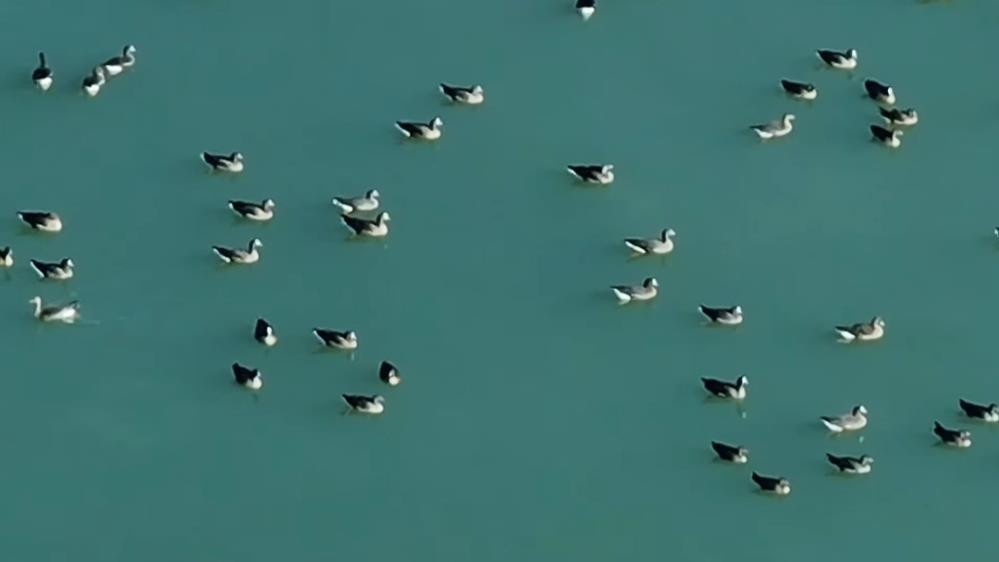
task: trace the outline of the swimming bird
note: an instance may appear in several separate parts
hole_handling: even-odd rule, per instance
[[[935,420],[933,433],[938,436],[942,442],[948,445],[960,448],[966,448],[970,447],[972,443],[971,438],[971,432],[964,430],[960,430],[950,429],[943,426]]]
[[[106,81],[104,68],[100,67],[95,67],[91,74],[85,77],[82,82],[82,89],[88,96],[93,97],[97,96]]]
[[[263,246],[262,242],[259,239],[255,238],[250,241],[246,250],[235,248],[230,248],[219,246],[212,246],[213,251],[224,263],[247,264],[252,264],[258,262],[260,255],[257,249]]]
[[[783,115],[780,120],[770,122],[765,124],[755,125],[750,127],[757,135],[760,139],[767,140],[782,137],[791,133],[793,129],[792,123],[795,119],[795,115],[787,113]]]
[[[109,76],[115,76],[119,74],[126,68],[133,66],[135,62],[135,56],[136,48],[132,45],[126,45],[123,49],[121,55],[113,57],[104,62],[102,66]]]
[[[344,225],[352,231],[355,235],[373,237],[383,237],[387,235],[389,231],[388,223],[391,218],[388,212],[382,211],[373,219],[369,219],[342,214],[341,219]]]
[[[369,414],[381,414],[384,410],[384,398],[378,395],[372,396],[343,394],[342,397],[344,401],[349,407],[351,411]]]
[[[587,20],[595,13],[596,5],[596,0],[577,0],[575,6],[577,11],[585,22]]]
[[[719,398],[729,398],[737,400],[741,400],[745,399],[747,395],[748,377],[743,375],[738,377],[734,383],[712,378],[702,377],[701,380],[704,387],[711,394]]]
[[[39,61],[39,65],[32,73],[32,79],[36,86],[43,91],[47,91],[53,83],[54,75],[53,71],[47,65],[45,53],[40,51],[38,55]]]
[[[259,390],[263,385],[262,377],[259,369],[246,367],[238,363],[234,362],[231,366],[236,383],[252,390]]]
[[[699,312],[712,323],[727,325],[740,325],[743,321],[743,312],[741,306],[726,307],[718,308],[709,307],[703,304],[698,307]]]
[[[856,68],[858,61],[858,52],[854,49],[850,49],[844,52],[829,50],[819,50],[815,52],[823,63],[830,67],[838,69],[850,70]]]
[[[436,140],[440,138],[442,134],[443,121],[438,117],[434,117],[430,122],[426,123],[397,121],[395,126],[405,137],[410,138],[428,140]]]
[[[54,322],[73,323],[80,318],[79,304],[76,300],[63,305],[43,307],[42,301],[39,296],[35,296],[28,302],[34,306],[33,315],[40,320],[46,322]]]
[[[234,213],[244,218],[255,221],[267,221],[273,218],[275,205],[273,200],[268,198],[259,203],[235,200],[230,200],[227,205]]]
[[[59,232],[63,229],[63,224],[58,214],[52,212],[38,211],[18,211],[17,216],[20,220],[33,229],[48,232]]]
[[[674,243],[672,239],[677,233],[671,228],[663,229],[658,238],[645,239],[635,238],[629,238],[624,240],[625,245],[636,254],[642,255],[655,254],[660,255],[667,254],[673,251],[674,247]]]
[[[442,83],[439,86],[440,92],[451,101],[454,102],[469,105],[476,105],[484,102],[484,90],[481,85],[476,85],[465,87],[457,86],[453,86]]]
[[[960,398],[959,403],[961,408],[965,413],[969,417],[992,423],[999,422],[999,405],[992,403],[986,406],[970,402]]]
[[[858,323],[847,326],[837,326],[833,329],[839,334],[841,342],[846,343],[857,341],[872,341],[881,339],[885,333],[885,322],[880,316],[875,316],[870,322],[864,323]]]
[[[380,204],[379,198],[381,193],[376,189],[370,189],[364,195],[355,197],[334,197],[331,202],[343,211],[344,214],[352,214],[359,211],[364,212],[377,210]]]
[[[568,172],[583,182],[602,185],[606,185],[614,182],[614,165],[606,164],[608,165],[569,165],[567,168]]]
[[[758,485],[761,490],[779,495],[786,495],[790,493],[791,489],[790,483],[786,478],[780,477],[773,477],[761,475],[754,471],[752,474],[752,480]]]
[[[734,446],[712,440],[711,444],[712,448],[716,453],[720,459],[738,464],[743,464],[748,462],[749,449],[741,446]]]
[[[870,130],[874,139],[880,143],[890,148],[898,148],[901,144],[901,138],[903,135],[903,131],[888,129],[875,124],[870,126]]]
[[[44,262],[33,259],[30,260],[30,266],[36,273],[40,279],[61,280],[66,280],[73,277],[75,265],[71,258],[65,258],[58,262]]]
[[[824,416],[820,417],[820,421],[832,432],[839,433],[846,431],[856,431],[864,428],[868,424],[867,409],[862,405],[857,405],[848,413],[836,417],[828,416]]]
[[[272,326],[263,318],[258,318],[256,321],[253,335],[255,340],[268,347],[273,347],[279,341]]]
[[[645,279],[641,285],[637,286],[612,286],[611,289],[617,298],[620,304],[625,304],[634,301],[645,301],[653,299],[658,295],[659,282],[653,276]]]
[[[879,111],[884,121],[889,125],[893,125],[912,126],[918,123],[918,114],[916,110],[912,108],[903,109],[879,107]]]
[[[829,462],[837,468],[841,472],[851,474],[868,474],[871,470],[871,466],[874,461],[873,457],[867,455],[863,455],[859,457],[841,456],[836,456],[828,452],[826,456]]]
[[[14,259],[12,249],[8,246],[9,247],[0,248],[0,267],[11,268],[14,264]]]
[[[355,350],[358,346],[358,338],[356,332],[352,331],[338,331],[319,328],[315,328],[312,333],[320,342],[323,346],[343,350]]]
[[[867,96],[876,101],[882,104],[891,105],[895,104],[896,98],[892,87],[886,84],[881,83],[873,79],[866,79],[863,84]]]
[[[792,80],[782,79],[779,84],[783,90],[792,97],[804,100],[813,100],[817,98],[818,92],[816,88],[813,84],[793,81]]]
[[[401,383],[401,377],[396,366],[388,361],[382,361],[379,367],[379,379],[390,386],[396,386]]]
[[[200,159],[214,171],[221,171],[233,173],[239,173],[243,171],[244,167],[244,156],[239,152],[233,152],[227,155],[221,154],[215,154],[207,152],[201,152]]]

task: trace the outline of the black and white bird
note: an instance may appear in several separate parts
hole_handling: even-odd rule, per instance
[[[674,248],[674,242],[672,239],[677,233],[671,228],[662,230],[659,237],[646,239],[640,238],[629,238],[624,240],[624,244],[633,252],[638,255],[647,255],[651,254],[662,255],[667,254],[672,252]]]
[[[391,219],[388,212],[382,211],[374,219],[370,219],[341,214],[341,222],[357,236],[377,237],[385,237],[389,231],[388,223]]]
[[[610,287],[612,291],[620,304],[625,304],[637,301],[648,301],[657,297],[659,286],[658,280],[652,276],[643,280],[642,284],[637,286],[625,286],[619,285]]]
[[[720,459],[738,464],[743,464],[748,462],[749,449],[741,446],[734,446],[712,440],[711,444],[712,448]]]
[[[882,118],[888,125],[903,126],[912,126],[918,123],[919,118],[917,112],[914,108],[900,109],[879,107],[879,112]]]
[[[212,247],[213,252],[225,263],[230,264],[253,264],[259,261],[260,255],[258,251],[263,245],[259,239],[253,238],[249,243],[246,249],[217,246]]]
[[[50,67],[48,67],[44,52],[39,52],[38,56],[39,60],[39,65],[32,73],[32,80],[39,89],[46,92],[53,84],[54,74]]]
[[[331,202],[343,211],[344,214],[352,214],[356,212],[365,212],[377,210],[380,204],[380,194],[378,189],[370,189],[363,196],[349,197],[334,197]]]
[[[358,337],[355,331],[338,331],[319,328],[315,328],[312,333],[319,341],[323,346],[341,350],[355,350],[358,346]]]
[[[786,495],[790,493],[791,489],[790,483],[786,478],[780,477],[774,477],[761,475],[754,471],[752,474],[752,479],[759,487],[763,491],[773,493],[777,495]]]
[[[837,456],[827,452],[826,456],[829,462],[841,472],[851,474],[866,474],[870,472],[874,459],[868,455],[863,455],[859,457],[841,456]]]
[[[871,124],[870,127],[870,131],[874,140],[890,148],[898,148],[901,144],[901,138],[904,133],[900,130],[893,130],[875,124]]]
[[[106,82],[105,71],[101,66],[95,67],[91,74],[84,78],[81,86],[83,91],[90,97],[94,97],[98,95]]]
[[[868,423],[868,411],[864,405],[857,405],[848,413],[838,416],[821,416],[820,421],[825,425],[828,430],[834,433],[841,433],[845,431],[856,431],[864,428]]]
[[[122,50],[122,54],[111,58],[104,62],[102,66],[109,76],[115,76],[119,74],[126,68],[133,66],[135,62],[135,56],[136,48],[132,45],[126,45]]]
[[[610,164],[599,164],[597,165],[571,165],[567,166],[567,171],[579,180],[588,183],[602,185],[608,185],[614,181],[614,166]]]
[[[438,86],[441,93],[452,102],[469,105],[477,105],[484,102],[484,88],[480,85],[476,85],[464,87],[462,86],[454,86],[442,83]]]
[[[80,319],[80,307],[78,301],[73,301],[63,305],[44,307],[40,296],[35,296],[28,302],[34,306],[33,315],[42,322],[59,322],[71,324]]]
[[[228,207],[237,215],[249,220],[258,221],[268,221],[272,219],[274,215],[275,203],[272,199],[266,199],[259,203],[236,200],[232,200],[228,201]]]
[[[343,394],[342,397],[344,401],[348,406],[352,412],[356,412],[368,414],[380,414],[384,412],[384,397],[377,395],[372,396]]]
[[[779,82],[782,90],[792,97],[797,99],[808,100],[813,100],[817,98],[818,93],[817,89],[813,84],[800,82],[784,79]]]
[[[995,423],[999,422],[999,405],[992,403],[988,405],[983,405],[960,399],[959,402],[961,408],[968,417],[991,423]]]
[[[866,79],[863,84],[867,96],[881,104],[888,105],[893,105],[896,100],[895,94],[891,86],[877,81],[873,79]]]
[[[945,444],[960,448],[966,448],[970,447],[972,443],[971,438],[971,432],[964,430],[958,430],[947,428],[935,420],[933,433]]]
[[[708,320],[712,323],[732,326],[741,324],[744,318],[742,308],[738,305],[730,307],[723,307],[719,308],[706,306],[702,304],[698,308],[699,312]]]
[[[206,152],[201,152],[200,159],[214,171],[221,171],[233,173],[241,173],[244,169],[244,156],[239,152],[233,152],[227,155],[223,154],[217,154]]]
[[[844,52],[829,50],[820,50],[816,51],[818,58],[827,66],[838,69],[849,70],[856,68],[858,61],[858,52],[854,49],[850,49]]]
[[[278,338],[271,324],[262,318],[258,318],[256,321],[253,335],[255,340],[265,346],[272,347],[278,342]]]
[[[58,214],[52,212],[38,211],[19,211],[16,216],[30,228],[41,231],[54,233],[62,230],[63,224]]]
[[[434,117],[431,121],[426,123],[399,121],[395,123],[396,128],[407,138],[430,140],[438,140],[442,135],[442,129],[443,123],[442,119],[438,117]]]
[[[575,6],[577,11],[584,21],[585,21],[594,15],[596,7],[596,0],[577,0]]]
[[[857,341],[873,341],[881,339],[884,335],[886,326],[885,322],[881,317],[875,316],[870,322],[848,325],[836,326],[834,329],[839,336],[841,342],[846,343]]]
[[[701,380],[704,387],[709,393],[719,398],[741,400],[745,399],[747,395],[748,377],[743,375],[738,377],[735,382],[730,382],[712,378],[702,377]]]
[[[791,133],[793,129],[793,122],[795,119],[795,115],[788,113],[781,116],[781,119],[764,124],[753,125],[749,128],[754,131],[761,140],[768,140],[785,136]]]
[[[7,247],[0,248],[0,267],[9,268],[14,265],[14,258],[12,250],[9,246]]]
[[[75,265],[72,259],[68,258],[64,258],[58,262],[45,262],[33,259],[30,260],[30,267],[33,269],[40,279],[59,280],[66,280],[74,277],[74,269]]]
[[[258,369],[244,366],[236,362],[231,365],[235,381],[239,384],[251,390],[259,390],[263,385],[262,375]]]
[[[390,362],[386,361],[382,361],[379,367],[379,379],[390,386],[396,386],[401,383],[402,379],[396,366]]]

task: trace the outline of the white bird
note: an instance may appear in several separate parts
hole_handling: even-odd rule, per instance
[[[850,49],[844,52],[840,52],[831,50],[819,50],[815,53],[823,63],[830,67],[838,69],[849,70],[856,68],[858,61],[858,52],[854,49]]]
[[[323,346],[343,350],[353,350],[357,349],[359,343],[357,334],[353,331],[338,331],[319,328],[315,328],[312,333],[320,342]]]
[[[63,305],[43,307],[42,301],[39,296],[35,296],[28,302],[34,306],[33,315],[40,320],[46,322],[61,322],[71,324],[78,320],[80,316],[78,301],[73,301]]]
[[[368,219],[360,217],[356,217],[345,214],[341,215],[341,220],[345,226],[352,231],[354,235],[372,237],[383,237],[387,235],[389,231],[388,223],[391,219],[389,213],[382,211],[373,219]]]
[[[592,184],[607,185],[613,182],[615,178],[614,173],[614,166],[609,164],[600,164],[596,165],[569,165],[567,169],[569,173],[581,181]]]
[[[671,228],[663,229],[658,238],[643,239],[639,238],[629,238],[624,240],[625,245],[636,254],[641,255],[655,254],[660,255],[671,253],[674,248],[674,243],[672,237],[676,236],[676,232]]]
[[[262,376],[259,369],[246,367],[235,362],[231,365],[235,381],[239,384],[251,390],[259,390],[263,385]]]
[[[577,0],[575,6],[577,11],[584,21],[588,20],[594,15],[596,7],[596,0]]]
[[[867,415],[869,411],[862,405],[857,405],[850,412],[837,417],[827,416],[820,417],[820,421],[832,432],[839,433],[846,431],[854,431],[862,429],[867,425],[868,421]]]
[[[379,367],[379,377],[381,381],[390,386],[396,386],[401,383],[402,379],[396,366],[388,361],[382,361]]]
[[[40,211],[21,211],[16,214],[20,220],[33,229],[46,232],[59,232],[63,229],[63,224],[58,214],[50,212]]]
[[[650,277],[645,279],[641,285],[635,286],[612,286],[611,290],[617,298],[620,304],[624,304],[635,301],[647,301],[655,298],[658,294],[659,283],[656,278]]]
[[[38,55],[39,61],[39,66],[32,72],[32,80],[40,90],[46,91],[53,85],[54,73],[47,65],[45,53],[40,51]]]
[[[58,262],[43,262],[32,258],[29,263],[31,268],[36,272],[40,279],[61,280],[66,280],[74,277],[74,269],[75,265],[72,259],[68,258],[64,258]]]
[[[438,117],[434,117],[430,122],[426,123],[397,121],[395,125],[398,130],[405,136],[409,138],[428,140],[436,140],[440,138],[442,134],[443,121]]]
[[[833,329],[839,334],[841,342],[846,343],[857,341],[873,341],[881,339],[885,333],[885,322],[880,316],[875,316],[870,322],[864,323],[858,323],[847,326],[838,326]]]
[[[262,242],[259,239],[255,238],[250,241],[246,250],[238,248],[230,248],[219,246],[212,246],[213,251],[224,263],[247,264],[252,264],[258,262],[260,255],[257,249],[263,246]]]
[[[254,339],[265,346],[272,347],[279,341],[272,326],[267,321],[262,318],[258,318],[255,324],[254,333]]]
[[[901,144],[901,138],[904,133],[900,130],[894,130],[883,127],[879,125],[874,124],[870,126],[870,130],[874,139],[880,143],[890,148],[898,148]]]
[[[873,457],[867,455],[863,455],[859,457],[841,456],[837,456],[827,452],[826,456],[829,462],[837,468],[841,472],[852,474],[866,474],[870,472],[874,461]]]
[[[135,62],[135,56],[136,48],[132,45],[126,45],[123,49],[121,55],[113,57],[104,62],[102,66],[109,76],[115,76],[119,74],[126,68],[133,66]]]
[[[244,167],[244,156],[239,152],[233,152],[227,155],[221,154],[215,154],[203,151],[200,155],[201,160],[214,171],[223,171],[233,173],[239,173],[243,171]]]
[[[442,83],[439,86],[441,93],[452,102],[469,105],[477,105],[484,102],[484,88],[480,85],[475,85],[466,87],[458,86],[453,86]]]
[[[350,411],[376,415],[384,412],[384,397],[376,395],[371,396],[343,394],[342,398],[349,407]]]
[[[92,73],[84,78],[82,82],[82,90],[90,97],[94,97],[98,95],[106,81],[104,68],[100,67],[95,67]]]
[[[380,204],[379,198],[381,193],[376,189],[370,189],[364,195],[355,197],[334,197],[331,202],[343,211],[344,214],[352,214],[359,211],[364,212],[377,210]]]
[[[236,200],[230,200],[227,205],[234,213],[249,220],[258,221],[268,221],[274,217],[275,202],[271,199],[266,199],[259,203]]]
[[[750,127],[757,135],[760,139],[767,140],[782,137],[791,133],[793,129],[792,123],[795,119],[795,115],[787,113],[782,116],[780,120],[770,122],[765,124],[755,125]]]
[[[9,268],[14,265],[14,259],[12,249],[8,246],[9,247],[0,248],[0,267]]]

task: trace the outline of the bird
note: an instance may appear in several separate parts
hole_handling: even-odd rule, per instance
[[[581,181],[592,184],[607,185],[613,182],[615,177],[614,172],[614,166],[610,164],[603,165],[599,164],[597,165],[568,165],[567,169],[569,173]]]
[[[115,76],[119,74],[126,68],[133,66],[135,62],[135,56],[136,48],[132,45],[126,45],[122,50],[122,54],[109,59],[103,63],[103,67],[109,76]]]
[[[94,68],[91,74],[85,77],[82,82],[82,90],[90,97],[94,97],[98,95],[102,87],[106,81],[105,72],[103,68],[98,66]]]
[[[274,215],[275,202],[268,198],[259,203],[236,200],[232,200],[228,201],[228,207],[236,214],[244,218],[255,221],[269,221]]]
[[[848,413],[836,417],[830,416],[824,416],[820,417],[820,421],[832,432],[839,433],[846,431],[856,431],[864,428],[868,422],[867,416],[868,412],[865,406],[861,405],[857,405]]]
[[[382,211],[373,219],[369,219],[342,214],[341,218],[341,222],[357,236],[378,237],[383,237],[387,235],[389,231],[388,223],[391,219],[388,212]]]
[[[379,198],[380,196],[378,189],[370,189],[364,195],[355,197],[334,197],[331,202],[343,211],[344,214],[352,214],[358,211],[364,212],[377,210],[380,204]]]
[[[656,254],[661,255],[667,254],[672,252],[674,248],[674,244],[672,237],[676,236],[676,232],[671,228],[663,229],[658,238],[643,239],[639,238],[629,238],[624,240],[624,244],[634,253],[640,255]]]
[[[234,361],[231,366],[236,383],[252,390],[259,390],[263,385],[262,375],[258,369],[246,367]]]
[[[711,444],[712,448],[716,453],[720,459],[738,464],[745,464],[748,460],[749,449],[741,446],[734,446],[712,440]]]
[[[11,268],[14,264],[14,259],[12,250],[9,246],[7,247],[0,248],[0,267]]]
[[[256,321],[253,335],[255,340],[268,347],[273,347],[279,341],[272,326],[263,318],[258,318]]]
[[[698,307],[699,312],[712,323],[724,325],[740,325],[743,321],[743,312],[741,306],[725,307],[719,308],[709,307],[703,304]]]
[[[792,123],[795,119],[795,115],[787,113],[782,116],[780,120],[774,121],[764,124],[754,125],[750,127],[757,135],[760,139],[767,140],[782,137],[791,133],[793,129]]]
[[[426,123],[398,121],[394,125],[405,137],[410,138],[428,140],[438,140],[442,135],[443,120],[438,117],[434,117],[430,122]]]
[[[255,238],[250,241],[246,250],[235,248],[230,248],[219,246],[213,246],[212,250],[224,263],[245,264],[252,264],[258,262],[260,255],[257,249],[263,246],[262,242],[259,239]]]
[[[875,124],[870,125],[870,130],[874,140],[890,148],[898,148],[901,144],[901,138],[903,135],[903,131],[889,129]]]
[[[54,233],[62,231],[63,225],[62,220],[58,214],[52,212],[40,211],[18,211],[17,216],[20,220],[33,229],[41,231]]]
[[[635,301],[647,301],[655,298],[658,294],[659,283],[655,277],[649,277],[644,280],[640,286],[612,286],[611,289],[621,305]]]
[[[388,361],[382,361],[379,367],[379,379],[390,386],[396,386],[401,383],[402,379],[396,366]]]
[[[942,442],[948,445],[960,448],[966,448],[970,447],[972,443],[971,438],[971,432],[964,430],[960,430],[950,429],[943,426],[937,421],[935,421],[933,431],[939,438]]]
[[[959,403],[961,408],[968,417],[978,419],[986,422],[993,423],[999,422],[999,405],[992,403],[987,406],[970,402],[960,398]]]
[[[441,93],[452,102],[469,105],[477,105],[484,102],[484,88],[480,85],[476,85],[465,87],[448,85],[442,82],[439,87]]]
[[[584,21],[588,20],[595,13],[596,5],[596,0],[577,0],[575,6],[577,11]]]
[[[358,338],[356,332],[352,331],[338,331],[319,328],[315,328],[312,333],[320,342],[323,346],[343,350],[355,350],[358,346]]]
[[[39,61],[39,65],[32,73],[32,80],[39,89],[46,92],[53,84],[54,74],[50,67],[47,66],[46,56],[43,52],[39,52],[38,55]]]
[[[44,322],[61,322],[71,324],[80,318],[79,304],[76,300],[63,305],[44,307],[40,296],[35,296],[28,302],[34,306],[33,316]]]
[[[830,67],[838,69],[850,70],[856,68],[858,61],[858,52],[854,49],[849,49],[844,52],[823,49],[816,51],[818,58],[825,64]]]
[[[803,83],[785,79],[781,79],[780,85],[783,90],[792,97],[804,100],[813,100],[817,98],[818,92],[816,87],[810,83]]]
[[[233,152],[227,155],[221,154],[215,154],[203,151],[200,155],[201,160],[210,167],[212,171],[221,171],[233,173],[241,173],[244,169],[244,156],[239,152]]]
[[[719,398],[729,398],[737,400],[741,400],[745,399],[747,395],[748,377],[742,375],[737,378],[735,382],[730,382],[712,378],[702,377],[701,380],[704,387],[709,393]]]
[[[918,123],[918,114],[916,110],[912,108],[903,109],[879,107],[879,112],[885,122],[890,125],[912,126]]]
[[[30,266],[36,273],[40,279],[61,280],[66,280],[73,277],[75,265],[71,258],[64,258],[58,262],[44,262],[33,259],[30,260]]]
[[[834,329],[840,337],[840,341],[844,343],[848,343],[856,341],[873,341],[881,339],[885,333],[885,322],[880,316],[875,316],[870,322],[864,323],[858,323],[847,326],[836,326]]]
[[[841,456],[837,456],[827,452],[826,456],[829,462],[837,468],[841,472],[851,474],[868,474],[871,470],[871,466],[874,461],[873,457],[867,455],[863,455],[859,457]]]
[[[786,495],[790,493],[791,489],[790,483],[786,478],[780,477],[773,477],[761,475],[754,471],[752,474],[752,480],[758,485],[761,490],[779,495]]]
[[[384,412],[384,397],[377,395],[373,396],[342,394],[343,401],[349,406],[351,412],[358,412],[368,414],[380,414]]]
[[[895,104],[896,98],[892,87],[872,79],[866,79],[863,84],[867,96],[876,101],[882,104],[891,105]]]

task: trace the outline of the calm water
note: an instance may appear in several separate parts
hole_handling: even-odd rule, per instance
[[[993,324],[999,251],[989,232],[999,219],[992,136],[999,113],[993,64],[999,4],[970,0],[933,4],[902,0],[720,2],[606,1],[585,25],[564,1],[283,2],[12,1],[0,4],[0,99],[3,127],[0,245],[13,245],[18,264],[2,282],[3,358],[0,548],[11,561],[90,561],[561,560],[839,560],[846,555],[931,561],[992,555],[999,431],[960,419],[956,399],[999,400]],[[866,141],[876,109],[861,97],[861,78],[871,75],[895,84],[901,105],[918,107],[922,120],[894,153]],[[378,186],[395,221],[387,242],[349,242],[328,198]],[[128,42],[138,45],[138,65],[92,101],[78,95],[79,78]],[[744,372],[752,381],[744,419],[731,405],[705,402],[698,376],[735,377]],[[30,317],[29,297],[82,300],[86,324],[42,327]],[[667,225],[677,229],[677,251],[667,259],[629,260],[620,238],[654,234]],[[877,346],[835,345],[830,326],[884,315],[890,335]],[[858,402],[872,411],[866,437],[829,438],[815,417],[844,411]],[[661,279],[662,296],[650,306],[616,307],[606,285],[637,282],[649,274]],[[609,189],[579,188],[563,171],[565,163],[615,162],[619,180]],[[318,352],[309,332],[313,326],[358,330],[362,345],[354,357]],[[264,241],[262,262],[251,268],[220,269],[209,247],[242,244],[256,235]],[[704,328],[694,309],[700,302],[744,305],[748,322],[736,331]],[[224,208],[227,198],[276,199],[279,215],[270,225],[240,223]],[[445,137],[433,146],[400,142],[392,120],[444,118]],[[200,150],[243,151],[248,170],[236,179],[207,175],[195,157]],[[26,234],[12,215],[25,207],[57,210],[67,223],[62,235]],[[478,108],[448,107],[434,89],[441,80],[485,85],[488,103]],[[341,392],[386,393],[387,413],[379,418],[342,417]],[[799,116],[792,137],[763,146],[744,127],[791,110]],[[78,276],[65,286],[35,281],[27,259],[74,258]],[[874,474],[854,480],[831,474],[824,452],[875,455]],[[819,69],[813,49],[857,47],[862,62],[855,76]],[[976,445],[960,453],[933,445],[932,420],[972,428]],[[751,469],[790,477],[795,492],[784,500],[762,497],[748,480]],[[747,468],[717,464],[707,446],[710,439],[745,443],[754,453]],[[267,384],[257,398],[231,384],[232,360],[262,368]],[[40,48],[47,50],[58,83],[46,96],[33,91],[27,79]],[[789,101],[775,87],[780,77],[814,81],[821,93],[813,105]],[[267,352],[248,337],[258,314],[274,323],[282,343]],[[386,390],[373,375],[381,359],[397,362],[406,381]]]

